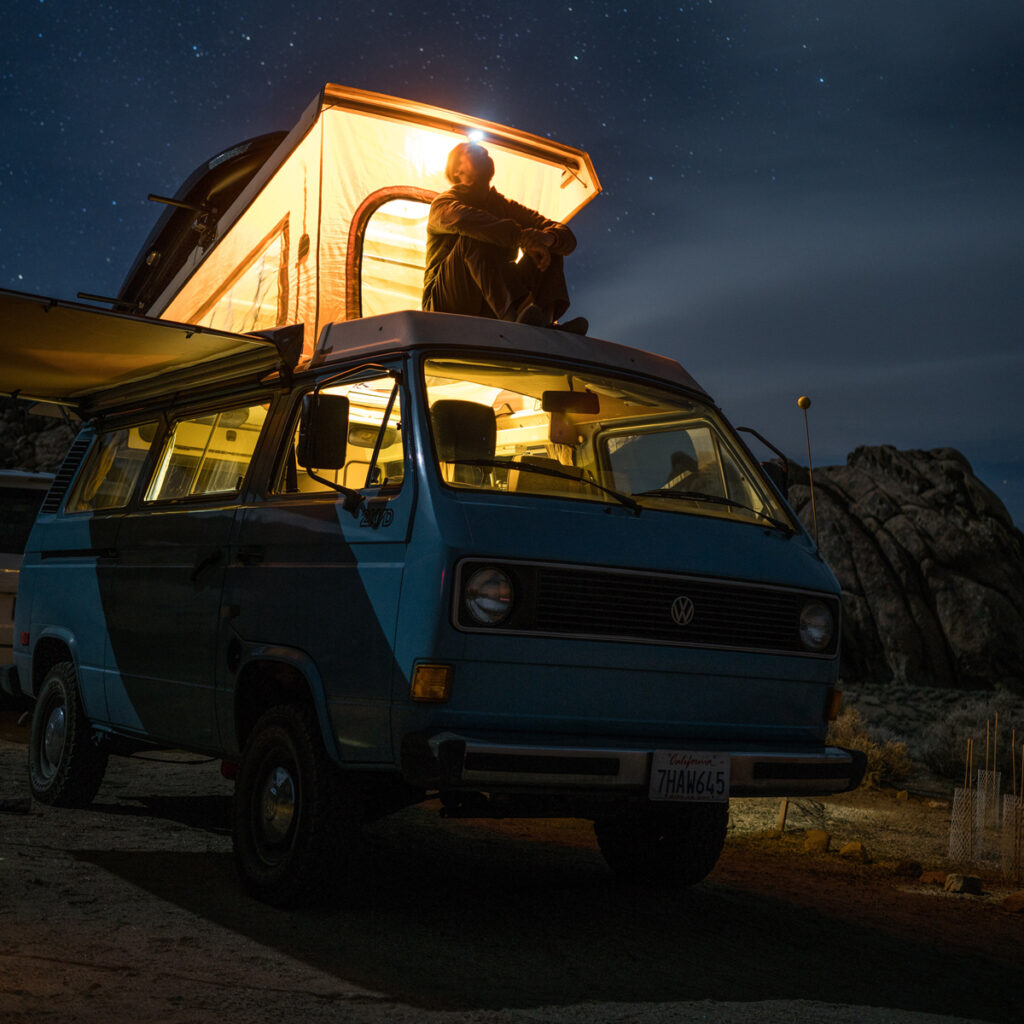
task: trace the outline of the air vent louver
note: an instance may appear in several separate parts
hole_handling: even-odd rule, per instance
[[[90,432],[79,435],[70,448],[48,491],[46,496],[40,507],[40,514],[52,514],[58,512],[69,487],[83,459],[91,444],[94,435]]]

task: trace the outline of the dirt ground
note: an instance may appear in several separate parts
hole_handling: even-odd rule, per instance
[[[969,870],[983,878],[982,895],[953,894],[896,873],[898,862],[913,859],[926,870],[947,871],[950,805],[942,791],[900,799],[892,792],[872,791],[790,803],[785,832],[774,834],[779,800],[734,800],[726,851],[709,879],[690,890],[671,892],[624,887],[611,879],[586,822],[445,822],[434,803],[412,808],[370,828],[357,887],[340,903],[302,911],[276,911],[244,897],[233,870],[230,836],[230,786],[214,763],[172,753],[160,760],[114,759],[93,808],[80,811],[33,805],[29,813],[0,813],[0,1022],[224,1024],[260,1022],[519,1022],[862,1021],[922,1024],[948,1017],[987,1021],[1024,1021],[1024,914],[1010,912],[1002,901],[1019,887],[1001,878],[995,864]],[[26,731],[12,714],[0,713],[0,799],[26,796]],[[806,829],[823,829],[831,835],[830,853],[808,854],[803,848]],[[850,840],[863,842],[869,862],[852,861],[836,851]]]

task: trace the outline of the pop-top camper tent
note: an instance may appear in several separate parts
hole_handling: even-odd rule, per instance
[[[498,191],[552,219],[565,222],[601,191],[588,154],[521,131],[424,104],[327,84],[290,134],[263,137],[226,151],[200,169],[210,176],[221,173],[220,189],[236,198],[204,219],[204,229],[172,261],[160,249],[160,231],[155,232],[133,271],[135,289],[149,266],[165,261],[143,292],[159,280],[163,289],[130,315],[20,293],[0,292],[0,393],[94,411],[106,402],[100,392],[144,391],[148,381],[212,373],[212,362],[271,367],[294,342],[239,336],[302,323],[304,355],[309,356],[324,324],[386,312],[420,308],[428,205],[433,195],[449,187],[443,172],[448,152],[457,142],[478,138],[494,159]],[[249,176],[240,192],[237,180]]]
[[[204,248],[197,245],[176,276],[146,312],[150,315],[241,334],[300,322],[305,327],[304,348],[309,354],[324,324],[374,314],[421,307],[427,209],[433,196],[450,186],[443,175],[447,154],[456,143],[473,137],[485,145],[495,162],[495,188],[552,220],[565,222],[600,192],[600,185],[587,153],[523,132],[420,103],[328,84],[217,223],[215,240]]]

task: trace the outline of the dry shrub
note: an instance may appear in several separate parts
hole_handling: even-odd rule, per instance
[[[992,769],[1003,773],[1003,790],[1010,793],[1016,775],[1018,791],[1020,787],[1022,753],[1021,744],[1024,740],[1024,724],[1019,699],[1007,694],[997,694],[985,699],[965,700],[961,706],[951,710],[926,730],[921,741],[921,760],[936,774],[946,779],[961,780],[964,774],[968,738],[974,740],[973,766],[975,770],[986,768],[986,729],[988,725]],[[998,743],[992,733],[997,713],[999,717]],[[1017,739],[1012,764],[1010,737],[1015,733]]]
[[[889,739],[881,743],[872,739],[862,722],[860,715],[854,708],[844,708],[838,717],[830,726],[827,739],[830,744],[864,752],[867,757],[867,767],[863,785],[874,786],[898,786],[913,776],[914,768],[906,744]]]

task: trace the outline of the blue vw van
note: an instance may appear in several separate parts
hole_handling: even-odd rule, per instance
[[[251,894],[274,904],[301,902],[341,875],[361,823],[435,796],[448,816],[573,816],[591,820],[610,869],[625,878],[688,886],[712,870],[725,840],[729,797],[834,793],[858,786],[864,767],[859,755],[826,745],[827,724],[838,710],[839,587],[775,483],[698,383],[675,361],[603,341],[486,319],[406,311],[330,325],[322,331],[312,357],[225,372],[153,377],[144,389],[78,396],[84,425],[42,506],[24,554],[14,640],[15,686],[35,701],[28,760],[32,793],[50,805],[87,806],[101,784],[108,757],[151,748],[183,749],[221,758],[235,771],[234,848],[240,875]]]

